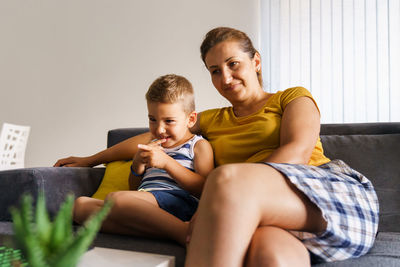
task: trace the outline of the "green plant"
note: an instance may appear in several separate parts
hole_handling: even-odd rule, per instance
[[[20,209],[13,207],[10,210],[13,221],[13,226],[17,247],[21,249],[23,257],[28,263],[30,267],[71,267],[76,266],[80,257],[89,247],[100,228],[102,222],[107,215],[111,208],[112,202],[106,202],[101,210],[91,217],[74,234],[72,223],[72,214],[74,199],[73,195],[68,195],[65,201],[61,206],[53,222],[50,219],[46,207],[44,194],[40,193],[37,200],[36,211],[33,208],[31,195],[23,195]]]
[[[4,246],[0,246],[0,267],[23,267],[27,266],[27,263],[23,260],[22,255],[20,250],[9,247]]]

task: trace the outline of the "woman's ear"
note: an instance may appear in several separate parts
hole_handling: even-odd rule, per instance
[[[194,126],[197,120],[197,113],[194,111],[190,113],[188,119],[188,128],[190,128]]]
[[[259,53],[257,51],[254,55],[253,60],[255,69],[258,74],[261,70],[261,57]]]

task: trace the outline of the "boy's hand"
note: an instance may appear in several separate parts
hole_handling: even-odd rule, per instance
[[[166,139],[161,139],[152,142],[146,145],[140,144],[138,146],[139,150],[137,154],[140,159],[141,163],[145,164],[147,168],[148,167],[152,167],[164,169],[167,163],[170,158],[164,151],[160,145],[166,141]]]

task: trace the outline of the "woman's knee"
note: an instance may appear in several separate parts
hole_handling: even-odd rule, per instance
[[[285,230],[274,227],[259,227],[253,235],[247,255],[246,262],[246,267],[253,266],[310,266],[310,261],[308,252],[304,245],[295,237]]]
[[[209,175],[206,182],[211,188],[219,190],[234,186],[237,181],[238,178],[237,173],[237,164],[225,164],[227,165],[220,166],[214,169]]]
[[[239,193],[244,189],[238,184],[238,178],[236,170],[236,164],[229,164],[218,167],[211,172],[208,177],[204,188],[204,192],[207,192],[210,197],[214,198],[217,203],[221,203],[220,200],[228,200],[232,198],[237,198]]]

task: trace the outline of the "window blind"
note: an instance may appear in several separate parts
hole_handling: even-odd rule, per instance
[[[400,0],[260,0],[261,21],[260,30],[260,52],[262,57],[264,86],[266,91],[273,92],[295,86],[303,86],[309,89],[317,101],[321,112],[321,121],[326,123],[393,121],[400,121]]]

